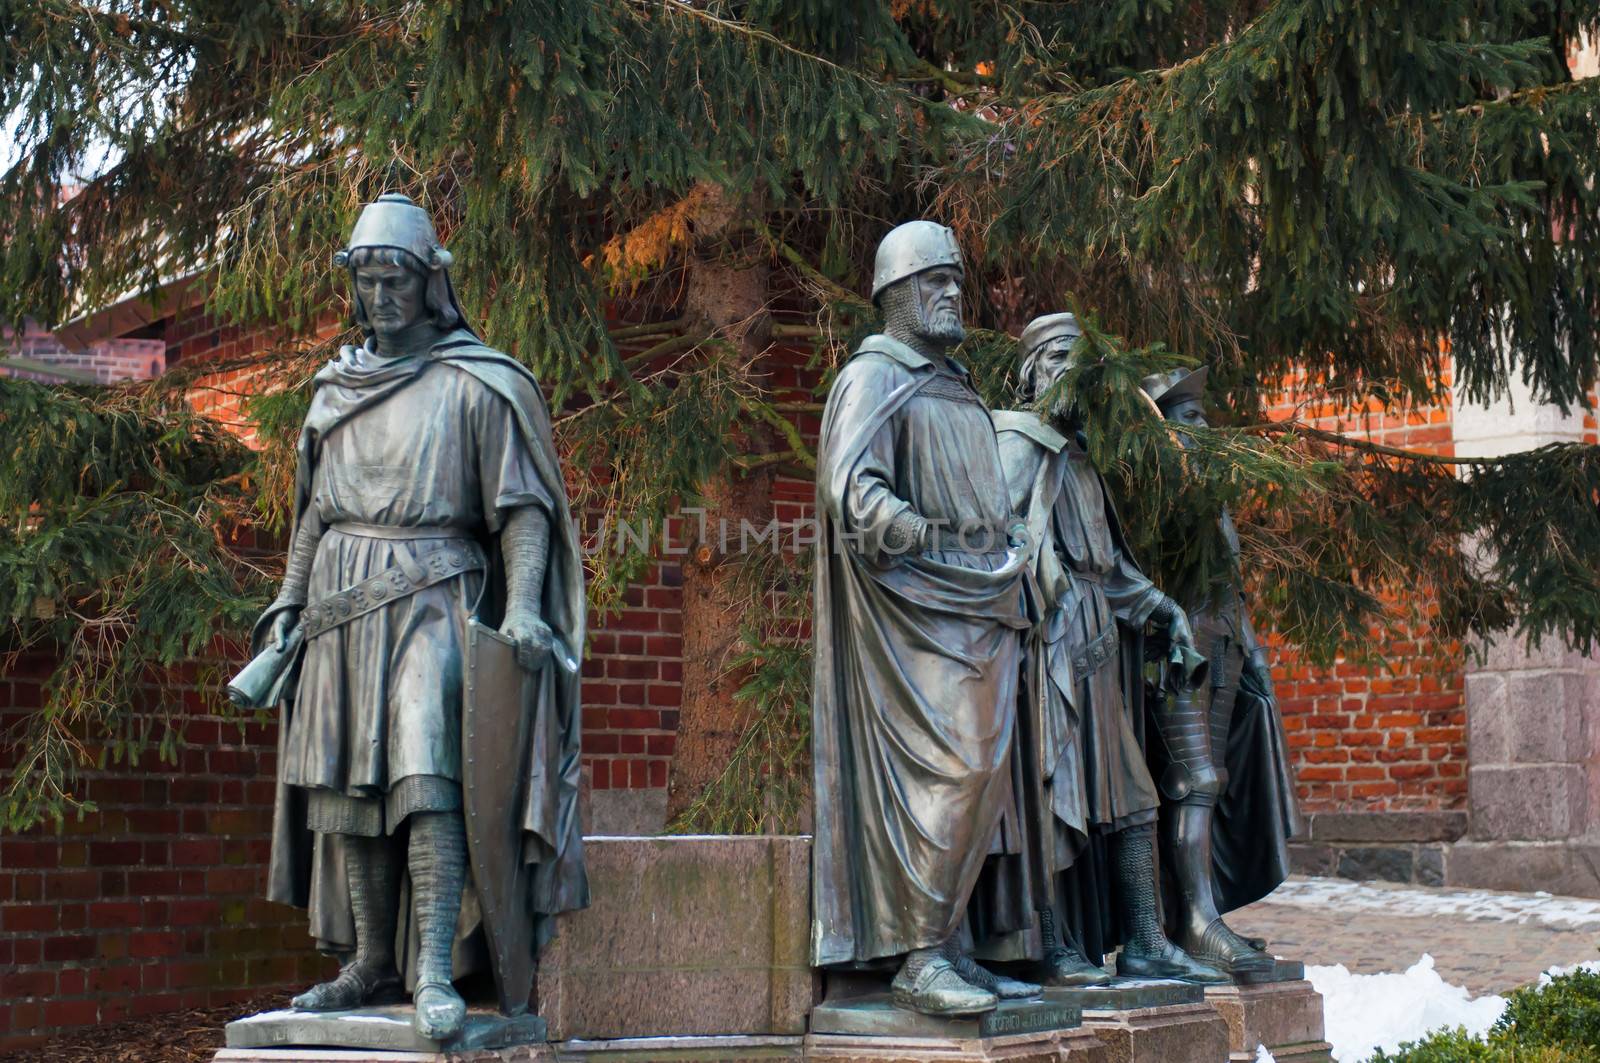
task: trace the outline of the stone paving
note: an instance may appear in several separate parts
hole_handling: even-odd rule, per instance
[[[1266,937],[1274,954],[1318,965],[1343,964],[1353,972],[1366,974],[1405,970],[1427,952],[1434,958],[1439,975],[1448,982],[1466,987],[1472,994],[1500,993],[1535,980],[1544,969],[1600,959],[1600,902],[1579,898],[1295,877],[1268,898],[1231,915],[1227,922],[1242,934]]]

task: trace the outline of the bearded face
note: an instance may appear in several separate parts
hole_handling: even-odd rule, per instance
[[[966,338],[961,315],[961,282],[963,278],[960,269],[952,266],[941,266],[923,271],[914,277],[919,310],[917,331],[920,337],[940,347],[953,347]]]
[[[1053,336],[1045,341],[1032,359],[1031,395],[1040,396],[1056,383],[1073,363],[1072,350],[1079,337],[1078,333],[1069,331]],[[1056,414],[1066,413],[1065,409],[1057,409]]]

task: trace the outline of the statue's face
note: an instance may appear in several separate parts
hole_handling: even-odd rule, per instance
[[[954,346],[966,338],[961,316],[961,285],[964,273],[957,266],[937,266],[918,273],[914,277],[919,308],[920,329],[925,339],[943,346]]]
[[[1033,392],[1035,396],[1041,395],[1058,380],[1072,364],[1072,351],[1081,334],[1070,331],[1052,337],[1044,342],[1043,346],[1034,363]]]
[[[417,272],[400,265],[372,264],[359,266],[354,270],[356,290],[371,326],[382,337],[397,335],[426,317],[425,280]]]
[[[1165,415],[1167,420],[1181,427],[1186,426],[1208,427],[1204,414],[1203,403],[1199,397],[1185,399],[1167,408]],[[1176,433],[1179,444],[1187,448],[1193,444],[1193,438],[1180,430]]]

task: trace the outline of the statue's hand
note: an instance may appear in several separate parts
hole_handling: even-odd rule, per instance
[[[506,616],[499,630],[502,635],[515,641],[517,648],[517,658],[520,665],[530,671],[538,667],[550,651],[553,643],[553,634],[550,628],[537,614],[527,609],[512,609]]]
[[[271,637],[273,648],[280,651],[286,646],[290,634],[298,621],[302,607],[298,604],[286,604],[281,606],[273,619],[271,629]]]
[[[1174,603],[1168,622],[1168,633],[1173,645],[1187,647],[1191,652],[1195,650],[1194,636],[1188,620],[1185,611]]]

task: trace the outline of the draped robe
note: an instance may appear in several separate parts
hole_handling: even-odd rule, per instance
[[[818,451],[817,512],[822,532],[815,577],[813,744],[816,803],[813,862],[813,961],[817,966],[865,962],[939,944],[958,930],[988,859],[1022,852],[1015,808],[1015,723],[1021,636],[1027,625],[1021,598],[1025,556],[1005,545],[1011,507],[989,414],[958,366],[935,363],[888,336],[869,337],[841,371],[827,399]],[[1031,914],[1026,875],[997,875],[995,894],[984,899],[986,932],[1006,933]],[[941,542],[933,550],[897,549],[896,534],[911,512],[951,530],[974,529],[967,544]]]

